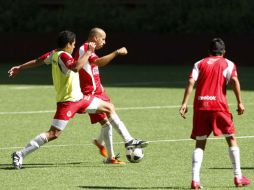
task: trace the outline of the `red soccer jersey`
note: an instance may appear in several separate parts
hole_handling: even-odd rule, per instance
[[[226,96],[226,86],[227,84],[233,76],[237,76],[237,73],[235,64],[229,60],[221,56],[210,56],[199,61],[195,63],[194,67],[190,75],[190,77],[194,79],[197,83],[196,91],[194,101],[194,110],[205,110],[224,111],[228,111],[228,106]]]
[[[79,71],[80,83],[82,93],[86,95],[95,94],[93,95],[100,94],[104,91],[103,87],[101,83],[100,77],[99,70],[97,65],[92,63],[99,57],[94,53],[91,53],[93,54],[89,57],[88,61],[83,68]],[[88,43],[84,43],[79,49],[76,53],[74,59],[77,60],[88,50]]]

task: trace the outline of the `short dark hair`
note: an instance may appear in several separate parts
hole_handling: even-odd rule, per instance
[[[61,31],[58,36],[57,41],[58,48],[64,48],[68,43],[72,43],[74,42],[76,38],[76,34],[73,32],[66,30],[65,31]]]
[[[211,42],[210,41],[209,49],[209,53],[212,55],[221,55],[225,53],[225,44],[221,38],[213,38]]]

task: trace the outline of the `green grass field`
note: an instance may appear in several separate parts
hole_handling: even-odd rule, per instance
[[[124,65],[120,66],[113,64],[101,70],[103,84],[116,107],[119,115],[133,136],[139,138],[150,141],[150,145],[145,150],[145,156],[141,163],[134,164],[128,163],[124,166],[108,165],[103,164],[103,158],[98,154],[98,150],[91,144],[91,140],[98,136],[100,125],[91,125],[87,115],[77,115],[70,123],[58,140],[47,144],[37,151],[26,157],[23,170],[13,170],[11,163],[11,153],[19,149],[38,134],[49,129],[55,109],[55,93],[51,83],[50,67],[43,67],[25,71],[15,79],[8,79],[7,75],[8,65],[0,65],[0,118],[0,172],[1,190],[16,189],[64,190],[71,189],[186,189],[190,189],[191,175],[191,159],[195,141],[189,139],[192,122],[192,112],[191,108],[186,120],[182,119],[178,113],[179,106],[181,102],[188,75],[191,66],[164,66]],[[254,161],[253,156],[254,132],[253,128],[254,118],[254,88],[252,83],[254,80],[253,67],[239,67],[239,76],[242,83],[242,94],[246,109],[246,113],[242,116],[238,116],[235,111],[236,103],[233,93],[229,88],[228,95],[228,101],[233,114],[237,131],[238,141],[241,151],[241,163],[243,174],[254,181]],[[219,190],[234,189],[233,176],[226,143],[224,139],[211,137],[207,144],[201,174],[202,185],[207,189]],[[126,161],[124,146],[119,135],[114,131],[115,152],[120,153],[122,161]],[[253,184],[243,189],[254,189]]]

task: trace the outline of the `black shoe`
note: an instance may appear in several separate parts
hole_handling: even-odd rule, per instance
[[[148,141],[144,141],[136,139],[134,139],[130,141],[126,143],[125,142],[125,147],[126,149],[131,148],[144,148],[150,143]]]
[[[21,169],[22,168],[23,158],[20,152],[15,152],[11,155],[12,159],[12,165],[13,165],[15,169]]]

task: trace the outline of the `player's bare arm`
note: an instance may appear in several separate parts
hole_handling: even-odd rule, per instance
[[[185,90],[184,96],[183,99],[182,104],[179,110],[180,115],[185,119],[186,119],[186,116],[185,115],[188,111],[188,106],[187,108],[188,101],[193,89],[195,84],[195,80],[192,78],[190,78],[188,82],[188,84]]]
[[[9,77],[13,78],[17,76],[15,75],[17,75],[23,70],[39,66],[44,64],[46,63],[42,60],[38,59],[33,59],[35,60],[31,60],[21,65],[15,66],[13,67],[8,71]]]
[[[102,57],[99,58],[93,63],[100,67],[104,66],[110,63],[113,59],[119,55],[127,55],[128,53],[127,49],[125,47],[121,47],[123,48],[118,49],[111,53]]]
[[[77,72],[81,69],[82,69],[84,65],[88,62],[89,57],[91,56],[94,51],[96,46],[94,42],[90,42],[89,44],[89,48],[87,52],[86,50],[86,53],[82,56],[81,57],[76,63],[72,69],[72,71]]]
[[[242,115],[243,114],[245,109],[243,104],[242,101],[241,96],[240,83],[237,77],[232,77],[230,81],[231,86],[233,90],[237,100],[237,109],[238,115]]]

